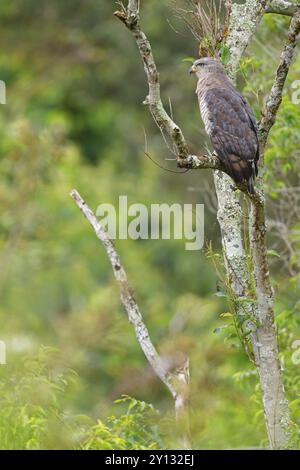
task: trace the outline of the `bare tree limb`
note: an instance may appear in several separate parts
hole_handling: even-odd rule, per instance
[[[265,107],[262,113],[262,117],[259,128],[261,149],[263,149],[266,143],[270,131],[275,122],[277,113],[282,101],[282,95],[285,82],[294,56],[295,48],[299,39],[300,27],[300,10],[298,10],[292,18],[289,29],[286,43],[282,52],[272,88],[266,102]]]
[[[297,4],[284,0],[273,0],[266,6],[265,11],[267,13],[271,13],[289,16],[293,16],[300,8],[300,3],[295,3]]]
[[[173,372],[167,369],[165,361],[161,358],[152,342],[148,331],[137,303],[134,298],[131,288],[129,287],[127,275],[116,250],[112,242],[96,217],[77,191],[73,189],[70,194],[76,204],[88,221],[94,230],[96,235],[102,244],[110,261],[115,278],[119,286],[120,290],[121,301],[128,315],[129,322],[133,325],[138,342],[145,356],[156,374],[166,386],[171,394],[175,402],[175,409],[177,421],[181,435],[182,445],[187,449],[191,448],[191,442],[189,426],[189,415],[188,411],[189,403],[189,364],[187,358],[182,366]]]
[[[215,153],[203,156],[189,155],[185,158],[177,157],[177,165],[179,168],[196,169],[207,169],[220,170],[226,173],[228,171],[219,159]]]
[[[269,274],[265,236],[266,230],[265,203],[265,198],[262,186],[262,181],[259,177],[259,190],[261,198],[251,198],[250,231],[250,238],[252,250],[254,273],[254,278],[256,286],[259,307],[259,320],[261,325],[274,323],[273,300],[273,294]],[[295,49],[300,31],[300,10],[292,17],[289,29],[288,38],[281,54],[280,61],[271,91],[266,102],[259,128],[261,151],[265,147],[269,133],[275,122],[278,110],[282,101],[282,95],[284,86],[294,54]]]
[[[224,167],[220,162],[216,155],[208,156],[204,155],[200,156],[190,155],[187,143],[181,129],[173,120],[166,111],[161,101],[159,75],[150,43],[145,33],[141,30],[140,23],[137,0],[131,0],[128,4],[127,10],[116,11],[114,15],[122,21],[134,36],[139,52],[143,62],[149,88],[149,92],[144,102],[144,104],[149,106],[150,111],[162,132],[166,132],[170,137],[174,145],[176,152],[177,160],[179,168],[188,168],[217,169],[225,171]]]

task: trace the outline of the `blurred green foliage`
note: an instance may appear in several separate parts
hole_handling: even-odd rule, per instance
[[[0,108],[0,194],[1,212],[0,225],[1,273],[0,338],[7,344],[7,365],[0,366],[0,448],[118,448],[130,449],[175,447],[172,399],[147,364],[119,302],[119,294],[106,257],[90,228],[69,197],[70,190],[75,186],[94,209],[102,202],[117,204],[119,195],[127,195],[130,203],[205,203],[205,237],[217,253],[220,248],[220,238],[214,210],[213,184],[210,172],[171,173],[160,169],[144,156],[146,135],[148,154],[163,166],[176,171],[172,157],[147,111],[141,104],[147,92],[142,65],[131,37],[113,16],[115,2],[67,0],[61,1],[5,0],[1,2],[2,34],[0,57],[0,77],[7,85],[7,104]],[[219,290],[219,279],[205,253],[186,251],[182,241],[126,241],[117,241],[117,246],[154,342],[167,361],[180,352],[190,356],[192,383],[192,431],[195,448],[240,448],[264,446],[266,442],[257,376],[238,341],[221,326],[229,322],[227,300],[214,294]],[[152,0],[143,4],[143,24],[152,41],[161,75],[162,92],[167,106],[171,103],[174,116],[182,125],[193,149],[204,150],[207,144],[200,122],[194,91],[195,84],[188,76],[185,58],[197,55],[198,45],[173,13],[169,2]],[[287,260],[272,257],[281,350],[287,388],[295,420],[299,422],[299,366],[292,363],[292,342],[300,337],[299,310],[299,221],[292,219],[287,236],[294,251]],[[267,166],[266,181],[270,202],[270,217],[277,213],[272,203],[284,187],[299,185],[299,105],[291,103],[291,83],[297,79],[300,62],[299,56],[293,65],[276,125],[272,131],[266,157]],[[240,84],[259,117],[259,111],[272,81],[287,20],[276,21],[269,15],[259,28],[257,39],[241,67]],[[114,400],[125,394],[135,397],[129,403],[114,405]],[[272,233],[269,240],[271,249],[278,238]],[[158,416],[146,402],[152,403],[161,411]],[[281,253],[281,241],[275,249]]]

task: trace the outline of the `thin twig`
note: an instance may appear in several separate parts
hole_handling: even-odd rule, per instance
[[[163,166],[159,163],[154,160],[148,153],[144,152],[145,156],[153,163],[158,167],[163,170],[170,173],[177,174],[184,174],[188,172],[190,170],[188,169],[183,170],[185,171],[174,170],[167,168]]]

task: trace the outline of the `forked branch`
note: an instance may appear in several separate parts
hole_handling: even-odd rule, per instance
[[[148,106],[151,113],[160,130],[168,135],[174,148],[174,153],[176,154],[178,166],[184,168],[194,169],[196,168],[221,170],[227,172],[215,154],[209,156],[205,155],[199,156],[189,154],[188,146],[182,131],[178,125],[173,120],[166,111],[161,100],[160,89],[159,75],[150,43],[146,35],[141,29],[137,0],[133,0],[128,3],[127,11],[124,7],[121,11],[117,11],[113,14],[122,21],[131,32],[136,42],[141,57],[143,62],[149,88],[149,92],[144,102]]]

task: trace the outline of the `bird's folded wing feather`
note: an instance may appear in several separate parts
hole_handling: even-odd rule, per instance
[[[199,96],[200,108],[205,127],[211,139],[214,148],[220,159],[226,166],[236,181],[240,181],[244,179],[248,180],[257,173],[256,163],[259,155],[256,122],[251,110],[243,96],[233,88],[219,88],[210,88]]]

